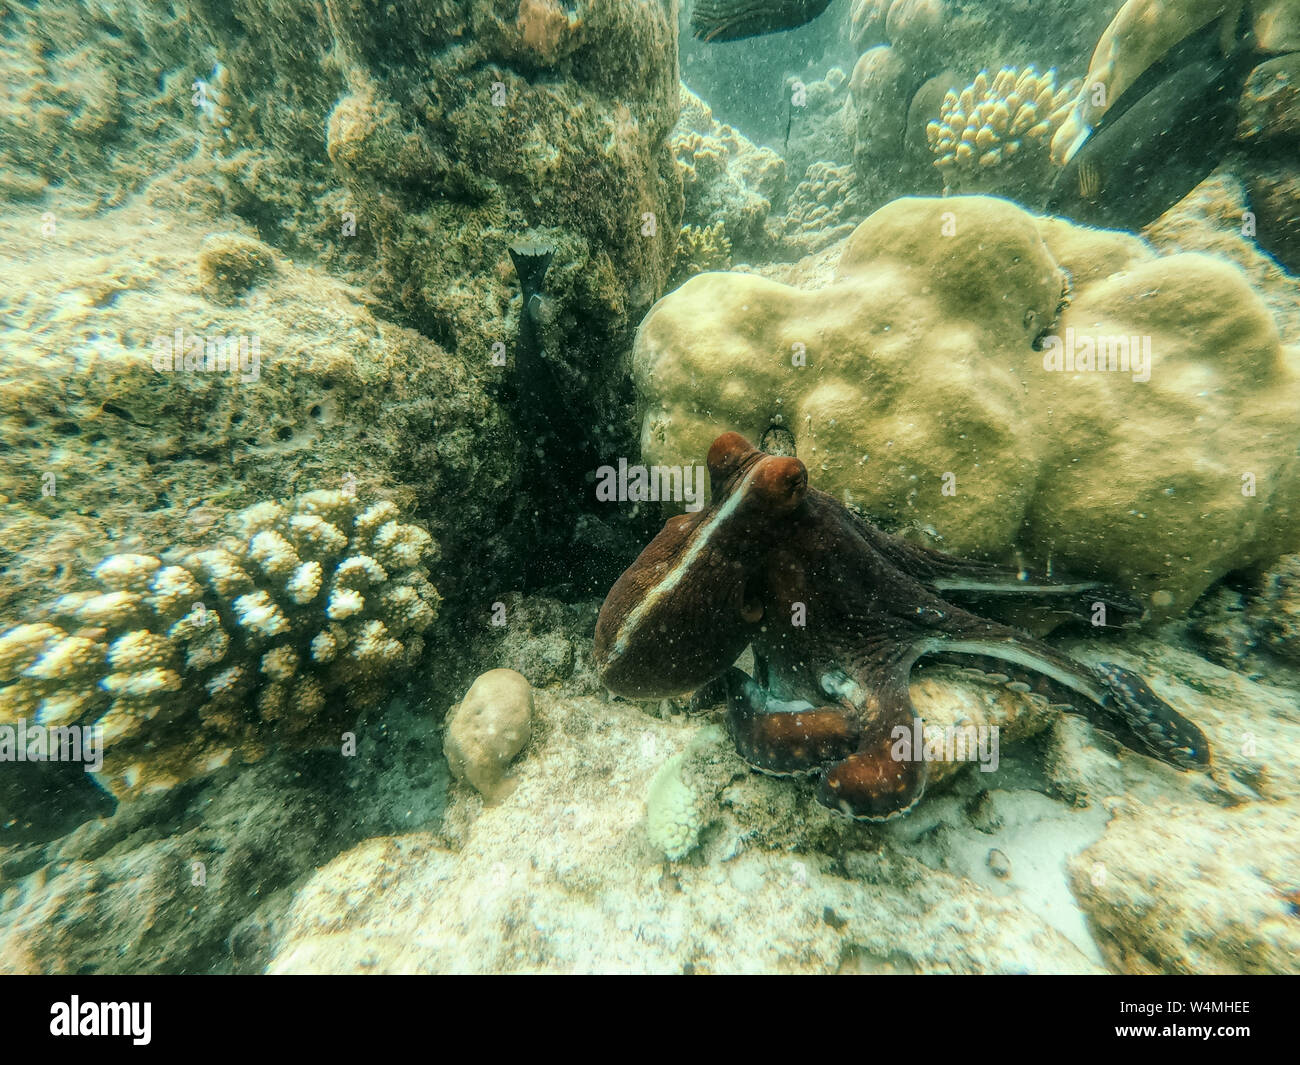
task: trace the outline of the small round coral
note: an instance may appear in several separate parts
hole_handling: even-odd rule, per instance
[[[685,857],[698,845],[700,833],[705,823],[703,798],[695,787],[684,780],[683,773],[688,751],[669,759],[660,769],[652,780],[647,793],[646,806],[646,831],[649,842],[670,860],[677,861]]]
[[[453,708],[448,717],[444,749],[452,773],[458,779],[469,783],[489,800],[497,794],[506,768],[530,739],[533,702],[532,687],[523,675],[512,669],[493,669],[477,678],[460,704]]]

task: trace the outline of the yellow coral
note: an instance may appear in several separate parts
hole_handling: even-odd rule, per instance
[[[704,271],[729,269],[731,265],[731,243],[725,234],[723,222],[719,221],[709,226],[703,227],[691,225],[683,226],[680,232],[675,257],[673,275],[669,285],[675,284]]]
[[[946,189],[966,191],[994,191],[1012,194],[1047,185],[1053,172],[1047,148],[1052,134],[1066,118],[1073,95],[1072,86],[1058,87],[1054,70],[1039,74],[1033,66],[1020,70],[1007,67],[994,74],[982,70],[971,85],[959,91],[949,91],[942,100],[939,117],[926,125],[927,144],[936,157],[934,164],[943,174]]]
[[[94,577],[105,589],[135,592],[142,592],[147,588],[154,574],[162,564],[156,557],[134,554],[113,555],[103,561],[95,568]]]
[[[786,215],[786,230],[789,237],[811,251],[816,251],[847,235],[852,228],[851,219],[859,207],[853,167],[820,161],[809,165],[803,179],[792,193]]]
[[[54,625],[42,623],[19,625],[0,636],[0,680],[11,679],[24,672],[42,655],[47,646],[63,637],[63,631]]]
[[[108,665],[115,670],[136,670],[167,664],[174,656],[174,645],[170,638],[144,630],[133,630],[117,638],[108,648]]]

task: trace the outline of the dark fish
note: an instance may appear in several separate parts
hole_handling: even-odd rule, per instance
[[[544,302],[542,285],[555,251],[553,246],[528,242],[522,242],[511,246],[509,250],[520,284],[523,301],[515,361],[518,394],[525,408],[539,411],[543,421],[549,421],[545,404],[557,391],[542,351],[542,317]]]
[[[1046,205],[1048,212],[1088,225],[1135,230],[1151,222],[1181,200],[1219,164],[1227,152],[1236,127],[1238,100],[1249,74],[1264,56],[1248,42],[1227,56],[1194,58],[1177,65],[1167,60],[1147,72],[1114,103],[1056,179]],[[1186,49],[1176,58],[1186,58]]]
[[[822,13],[831,0],[696,0],[691,17],[691,27],[694,36],[706,41],[733,41],[797,28],[810,22]]]
[[[523,300],[520,321],[520,342],[518,356],[526,361],[534,361],[540,355],[540,316],[543,299],[542,285],[555,251],[553,246],[527,243],[510,246],[509,251],[520,283]]]

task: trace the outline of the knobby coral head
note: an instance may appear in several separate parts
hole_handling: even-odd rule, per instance
[[[738,433],[728,431],[714,440],[707,457],[712,500],[705,510],[672,518],[612,587],[601,610],[596,627],[595,655],[602,682],[614,693],[634,698],[659,698],[691,693],[726,669],[752,639],[762,616],[763,568],[767,548],[776,541],[780,525],[800,508],[808,492],[807,470],[798,458],[765,455]]]

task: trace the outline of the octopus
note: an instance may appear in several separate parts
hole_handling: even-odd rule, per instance
[[[1016,690],[1086,717],[1125,746],[1185,771],[1209,766],[1210,748],[1200,729],[1169,706],[1136,674],[1115,664],[1086,665],[1026,633],[957,605],[972,599],[1070,612],[1090,607],[1112,627],[1138,613],[1133,600],[1092,583],[1066,581],[981,561],[965,560],[885,533],[837,499],[810,486],[806,466],[795,456],[763,453],[736,432],[716,438],[706,456],[712,496],[707,508],[671,518],[610,589],[598,616],[593,654],[601,680],[612,693],[635,699],[662,699],[712,689],[725,694],[727,722],[738,753],[752,768],[769,774],[812,776],[822,805],[857,820],[883,822],[914,809],[927,787],[927,762],[904,741],[920,723],[908,690],[912,668],[922,659],[979,669]],[[753,676],[733,665],[747,646],[753,649]]]

